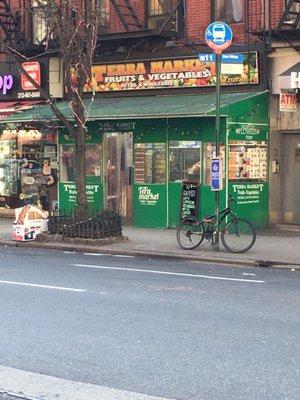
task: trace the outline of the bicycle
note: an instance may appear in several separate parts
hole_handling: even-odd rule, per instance
[[[228,195],[229,200],[227,207],[219,212],[218,224],[221,240],[223,245],[229,252],[236,253],[244,253],[252,248],[256,240],[256,230],[253,224],[249,221],[243,218],[238,217],[233,210],[232,203],[236,203],[236,201],[232,195]],[[212,247],[215,247],[217,230],[216,227],[217,221],[216,214],[212,214],[202,219],[199,219],[193,216],[184,217],[181,221],[177,229],[177,239],[178,243],[183,249],[188,250],[194,249],[199,246],[206,239],[211,242]]]

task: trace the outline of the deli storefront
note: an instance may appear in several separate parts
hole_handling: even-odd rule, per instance
[[[197,215],[202,216],[212,212],[214,208],[214,197],[210,185],[210,167],[215,148],[215,96],[213,89],[216,79],[214,54],[203,58],[190,57],[95,65],[92,69],[92,78],[85,88],[87,95],[86,103],[89,119],[86,139],[87,191],[90,210],[94,212],[104,208],[119,212],[125,221],[138,227],[164,228],[177,226],[183,211],[181,202],[183,182],[191,182],[197,185]],[[221,153],[224,160],[224,189],[221,194],[221,203],[225,206],[228,193],[234,194],[238,203],[237,210],[240,215],[252,219],[258,228],[264,228],[268,223],[268,100],[266,92],[261,91],[257,52],[235,55],[224,55],[222,61],[221,86],[231,88],[231,93],[223,93],[221,97]],[[76,201],[76,187],[74,181],[74,163],[73,159],[74,145],[66,133],[59,134],[59,163],[60,169],[59,192],[59,207],[67,213],[74,208]],[[96,93],[96,99],[91,103],[88,99],[88,93]],[[209,94],[199,93],[210,88],[213,92]]]
[[[181,190],[183,182],[191,182],[199,185],[197,208],[197,215],[205,215],[213,211],[214,199],[210,184],[210,166],[214,151],[215,124],[214,107],[210,106],[214,99],[213,95],[181,96],[180,100],[185,104],[178,109],[178,96],[161,98],[125,98],[121,100],[109,100],[96,101],[93,106],[96,114],[98,109],[103,113],[112,115],[110,120],[94,121],[88,123],[88,132],[86,138],[87,191],[90,210],[94,212],[104,208],[119,212],[125,220],[137,227],[165,228],[177,226],[181,213]],[[224,189],[221,193],[222,206],[226,204],[227,193],[233,194],[237,200],[237,210],[240,215],[251,219],[259,229],[268,225],[268,173],[267,169],[268,147],[267,93],[245,93],[243,94],[223,94],[222,101],[223,106],[221,112],[221,152],[224,162]],[[59,137],[59,164],[60,168],[59,195],[60,209],[68,213],[76,206],[76,187],[74,181],[74,145],[68,134],[62,133]],[[169,115],[168,117],[142,118],[144,109],[153,114]],[[123,112],[128,113],[129,105],[133,119],[114,119]]]

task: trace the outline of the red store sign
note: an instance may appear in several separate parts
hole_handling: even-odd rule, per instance
[[[296,94],[290,93],[280,93],[279,103],[279,107],[280,111],[291,112],[295,112],[297,108],[297,99]]]
[[[35,62],[26,62],[22,64],[22,66],[25,70],[36,83],[40,86],[41,84],[41,67],[39,62],[33,61]],[[26,91],[33,90],[37,90],[37,89],[24,74],[21,74],[21,85],[22,89]]]

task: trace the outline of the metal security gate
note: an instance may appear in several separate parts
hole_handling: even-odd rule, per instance
[[[133,162],[132,158],[133,148],[133,144],[132,133],[125,133],[114,132],[104,134],[104,144],[103,148],[104,152],[104,178],[105,182],[104,199],[105,208],[108,210],[114,211],[120,214],[125,221],[130,222],[132,218],[132,170]]]
[[[283,222],[291,224],[300,224],[300,132],[298,133],[293,133],[283,134],[282,160],[282,200]]]

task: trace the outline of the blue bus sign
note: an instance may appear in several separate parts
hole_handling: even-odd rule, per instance
[[[222,63],[239,64],[243,64],[244,58],[244,54],[240,53],[225,53],[221,55],[221,61]],[[214,62],[216,61],[216,57],[215,53],[201,53],[198,55],[200,61],[205,63],[206,62]]]
[[[222,163],[220,158],[213,158],[211,161],[211,190],[214,191],[219,191],[223,189],[223,174]]]
[[[229,25],[221,21],[217,21],[210,24],[207,28],[205,32],[205,36],[206,44],[213,49],[216,54],[221,54],[226,48],[230,47],[233,38],[233,34],[231,29]]]
[[[216,55],[213,53],[201,53],[197,56],[199,56],[199,60],[202,62],[215,62],[216,58]]]

